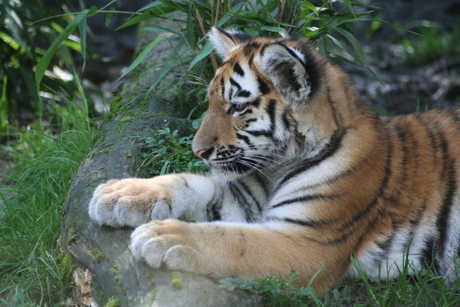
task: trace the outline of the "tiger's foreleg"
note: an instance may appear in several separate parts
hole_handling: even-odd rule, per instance
[[[301,229],[297,231],[281,223],[275,227],[262,224],[248,224],[217,222],[213,223],[187,223],[175,220],[153,221],[136,228],[132,235],[131,249],[135,257],[144,259],[150,266],[157,268],[163,265],[172,270],[181,270],[219,277],[229,277],[236,276],[244,278],[257,278],[269,276],[287,277],[293,269],[300,274],[300,283],[305,286],[316,273],[320,271],[313,284],[316,293],[321,293],[329,289],[342,274],[348,265],[348,258],[345,254],[329,246],[323,246],[309,239]]]
[[[89,216],[98,223],[116,227],[125,226],[136,227],[155,219],[161,220],[170,218],[199,221],[207,221],[206,207],[211,201],[219,187],[211,177],[189,174],[172,174],[146,179],[131,178],[119,180],[112,180],[98,186],[94,193],[89,206]]]

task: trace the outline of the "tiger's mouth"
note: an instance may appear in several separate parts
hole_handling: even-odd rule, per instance
[[[271,164],[269,164],[273,159],[260,154],[249,156],[244,149],[240,148],[232,152],[226,151],[221,153],[217,153],[217,156],[213,159],[208,160],[207,163],[213,170],[227,174],[231,174],[239,176],[249,174],[257,171],[262,172]]]

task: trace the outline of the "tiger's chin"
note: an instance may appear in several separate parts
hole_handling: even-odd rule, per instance
[[[256,169],[241,163],[236,163],[220,165],[214,165],[210,163],[208,164],[211,168],[212,173],[218,178],[225,181],[231,181],[236,180],[254,173]]]

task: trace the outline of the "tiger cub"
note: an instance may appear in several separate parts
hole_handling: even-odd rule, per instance
[[[249,36],[242,33],[213,28],[210,38],[223,62],[209,86],[209,108],[193,140],[192,151],[210,166],[212,174],[205,176],[190,174],[175,174],[146,179],[111,180],[96,189],[89,206],[89,216],[99,224],[137,227],[132,234],[131,250],[135,257],[143,259],[155,269],[163,265],[173,270],[182,270],[221,277],[256,278],[266,276],[286,277],[294,270],[300,273],[300,281],[304,286],[320,270],[313,283],[316,294],[324,293],[342,278],[357,276],[357,270],[350,260],[353,255],[358,265],[370,276],[388,278],[397,277],[406,259],[414,270],[421,271],[432,265],[449,280],[457,280],[460,244],[460,113],[458,109],[438,110],[404,116],[386,117],[374,115],[362,101],[345,73],[319,55],[315,49],[298,39],[279,39]],[[178,220],[193,220],[197,223],[188,223]]]

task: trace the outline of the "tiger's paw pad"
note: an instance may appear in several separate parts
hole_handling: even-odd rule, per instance
[[[125,226],[137,227],[153,219],[165,219],[170,217],[171,213],[170,201],[162,195],[161,188],[154,185],[151,180],[139,179],[111,180],[104,184],[99,185],[95,191],[89,205],[89,216],[98,223],[116,227]]]
[[[154,221],[137,227],[131,235],[131,250],[135,258],[140,259],[144,259],[152,268],[158,268],[165,264],[168,269],[192,271],[196,264],[196,252],[189,244],[191,240],[187,233],[188,223],[173,220],[168,220],[164,221]]]

